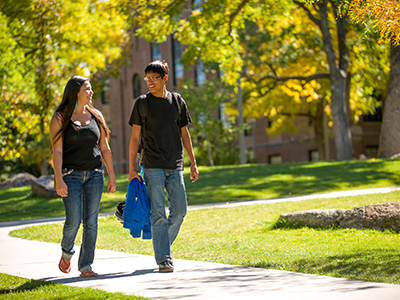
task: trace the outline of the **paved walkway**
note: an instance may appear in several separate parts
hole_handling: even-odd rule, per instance
[[[394,285],[359,281],[290,272],[202,262],[174,259],[175,273],[158,273],[153,256],[148,256],[122,253],[97,249],[95,261],[93,265],[94,270],[101,275],[96,278],[80,278],[79,273],[76,269],[77,261],[77,254],[72,261],[73,270],[68,274],[61,273],[57,268],[61,249],[58,244],[39,242],[13,238],[8,235],[9,231],[31,225],[64,220],[62,218],[31,221],[8,222],[0,223],[0,272],[31,279],[46,280],[73,286],[90,287],[101,289],[112,292],[121,292],[156,299],[228,299],[317,300],[348,300],[400,300],[400,285]],[[344,192],[278,199],[250,201],[242,203],[242,205],[311,199],[375,193],[383,193],[400,190],[400,188],[390,188]],[[213,204],[208,207],[221,206],[227,207],[239,205],[239,202],[230,204]],[[196,206],[189,209],[198,209],[205,206]]]

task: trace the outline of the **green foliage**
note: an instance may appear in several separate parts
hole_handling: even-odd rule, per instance
[[[20,159],[16,158],[14,158],[10,160],[4,160],[4,159],[0,157],[0,182],[9,179],[12,175],[25,172],[29,173],[37,177],[41,176],[40,169],[33,165],[28,166],[27,164],[23,163]]]
[[[399,46],[400,40],[400,23],[398,13],[400,6],[399,1],[393,0],[344,0],[341,6],[341,10],[342,14],[348,13],[352,21],[366,25],[365,29],[365,33],[368,34],[376,32],[380,35],[380,42],[391,43]]]
[[[0,3],[0,18],[1,34],[5,41],[0,52],[0,83],[1,109],[4,113],[0,117],[0,154],[5,159],[19,158],[28,164],[44,165],[50,154],[49,125],[52,113],[61,99],[63,89],[68,79],[74,75],[89,76],[109,69],[108,65],[121,56],[121,48],[126,42],[127,35],[126,31],[127,25],[124,17],[116,13],[113,0],[97,2],[87,0],[78,2],[69,0],[59,1],[51,0],[7,1]]]
[[[357,123],[362,115],[375,115],[378,107],[382,107],[382,100],[386,97],[390,71],[390,63],[389,58],[390,47],[386,44],[378,44],[379,37],[375,34],[367,35],[360,43],[356,37],[349,42],[349,46],[351,58],[351,80],[350,103],[353,120]],[[351,35],[357,34],[352,31]]]
[[[269,117],[273,122],[268,134],[273,135],[288,131],[292,133],[298,130],[296,118],[300,116],[308,118],[308,123],[320,128],[321,114],[325,111],[331,119],[342,120],[346,118],[343,111],[329,108],[332,103],[339,107],[344,107],[347,82],[337,80],[332,74],[339,71],[338,66],[351,75],[353,64],[356,78],[352,81],[350,106],[352,110],[353,120],[357,122],[360,116],[365,113],[374,113],[379,105],[378,100],[383,93],[382,89],[371,87],[369,78],[379,78],[372,86],[385,86],[385,70],[388,64],[381,54],[386,51],[364,51],[361,57],[356,51],[371,47],[365,44],[357,48],[362,42],[357,38],[360,28],[347,23],[345,19],[338,17],[337,7],[342,1],[254,1],[205,1],[182,10],[182,1],[169,0],[160,5],[152,5],[145,1],[135,1],[136,34],[151,41],[165,40],[168,34],[172,34],[183,44],[187,45],[183,58],[184,62],[189,64],[199,60],[217,63],[222,72],[222,79],[232,85],[236,84],[240,72],[245,71],[246,75],[242,82],[245,94],[245,112],[248,117]],[[348,126],[331,123],[335,134],[339,157],[348,159],[351,148],[349,141],[339,142],[339,137],[348,136]],[[356,46],[353,55],[349,56],[347,47],[352,44]],[[149,10],[143,18],[139,14],[140,9]],[[326,23],[328,28],[322,33],[321,25]],[[321,109],[323,99],[327,99],[327,105]],[[337,83],[341,87],[332,89]],[[381,60],[377,65],[372,63]]]
[[[216,78],[212,80],[206,80],[203,85],[197,86],[191,81],[185,81],[182,88],[177,90],[189,104],[193,122],[193,128],[191,132],[197,161],[199,165],[225,165],[238,163],[238,150],[235,144],[238,134],[238,129],[234,122],[234,118],[225,111],[222,111],[231,100],[233,96],[233,88]],[[227,120],[222,119],[227,116]]]
[[[287,13],[273,17],[265,24],[261,23],[247,22],[245,28],[239,32],[244,51],[242,55],[246,66],[243,80],[245,104],[245,116],[258,118],[267,117],[272,121],[272,125],[267,131],[271,136],[285,132],[293,133],[300,129],[298,117],[308,118],[307,123],[311,124],[318,118],[323,119],[316,114],[324,112],[316,108],[329,91],[329,74],[325,61],[321,37],[315,25],[309,20],[304,12],[293,6]]]

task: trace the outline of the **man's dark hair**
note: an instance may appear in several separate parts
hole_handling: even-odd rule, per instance
[[[167,62],[158,60],[154,60],[156,61],[152,61],[149,65],[148,64],[145,70],[145,74],[149,73],[151,72],[156,73],[162,76],[163,79],[165,75],[169,75],[169,68]]]

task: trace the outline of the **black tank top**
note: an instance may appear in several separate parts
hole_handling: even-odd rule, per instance
[[[101,159],[101,153],[99,145],[100,137],[100,129],[95,119],[92,114],[90,124],[78,126],[71,123],[68,125],[64,135],[63,144],[63,163],[62,168],[64,168],[84,171],[87,170],[92,170],[102,166]]]

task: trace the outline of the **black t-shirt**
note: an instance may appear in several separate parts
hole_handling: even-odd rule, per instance
[[[146,127],[144,130],[144,149],[143,168],[155,168],[177,170],[183,170],[183,147],[181,137],[181,128],[186,126],[191,123],[190,115],[185,102],[181,96],[175,92],[173,97],[171,92],[167,92],[166,98],[159,98],[154,96],[150,93],[146,93],[146,99],[142,100],[147,102],[147,108]],[[143,106],[139,105],[136,100],[129,122],[130,126],[135,125],[143,126],[141,116]],[[173,98],[174,96],[180,105],[181,115],[181,120],[179,125],[178,108]]]
[[[63,161],[62,168],[64,168],[84,171],[96,169],[102,166],[101,157],[101,153],[99,145],[100,137],[100,129],[95,119],[92,114],[91,122],[87,125],[76,126],[72,124],[72,120],[68,125],[63,138]]]

